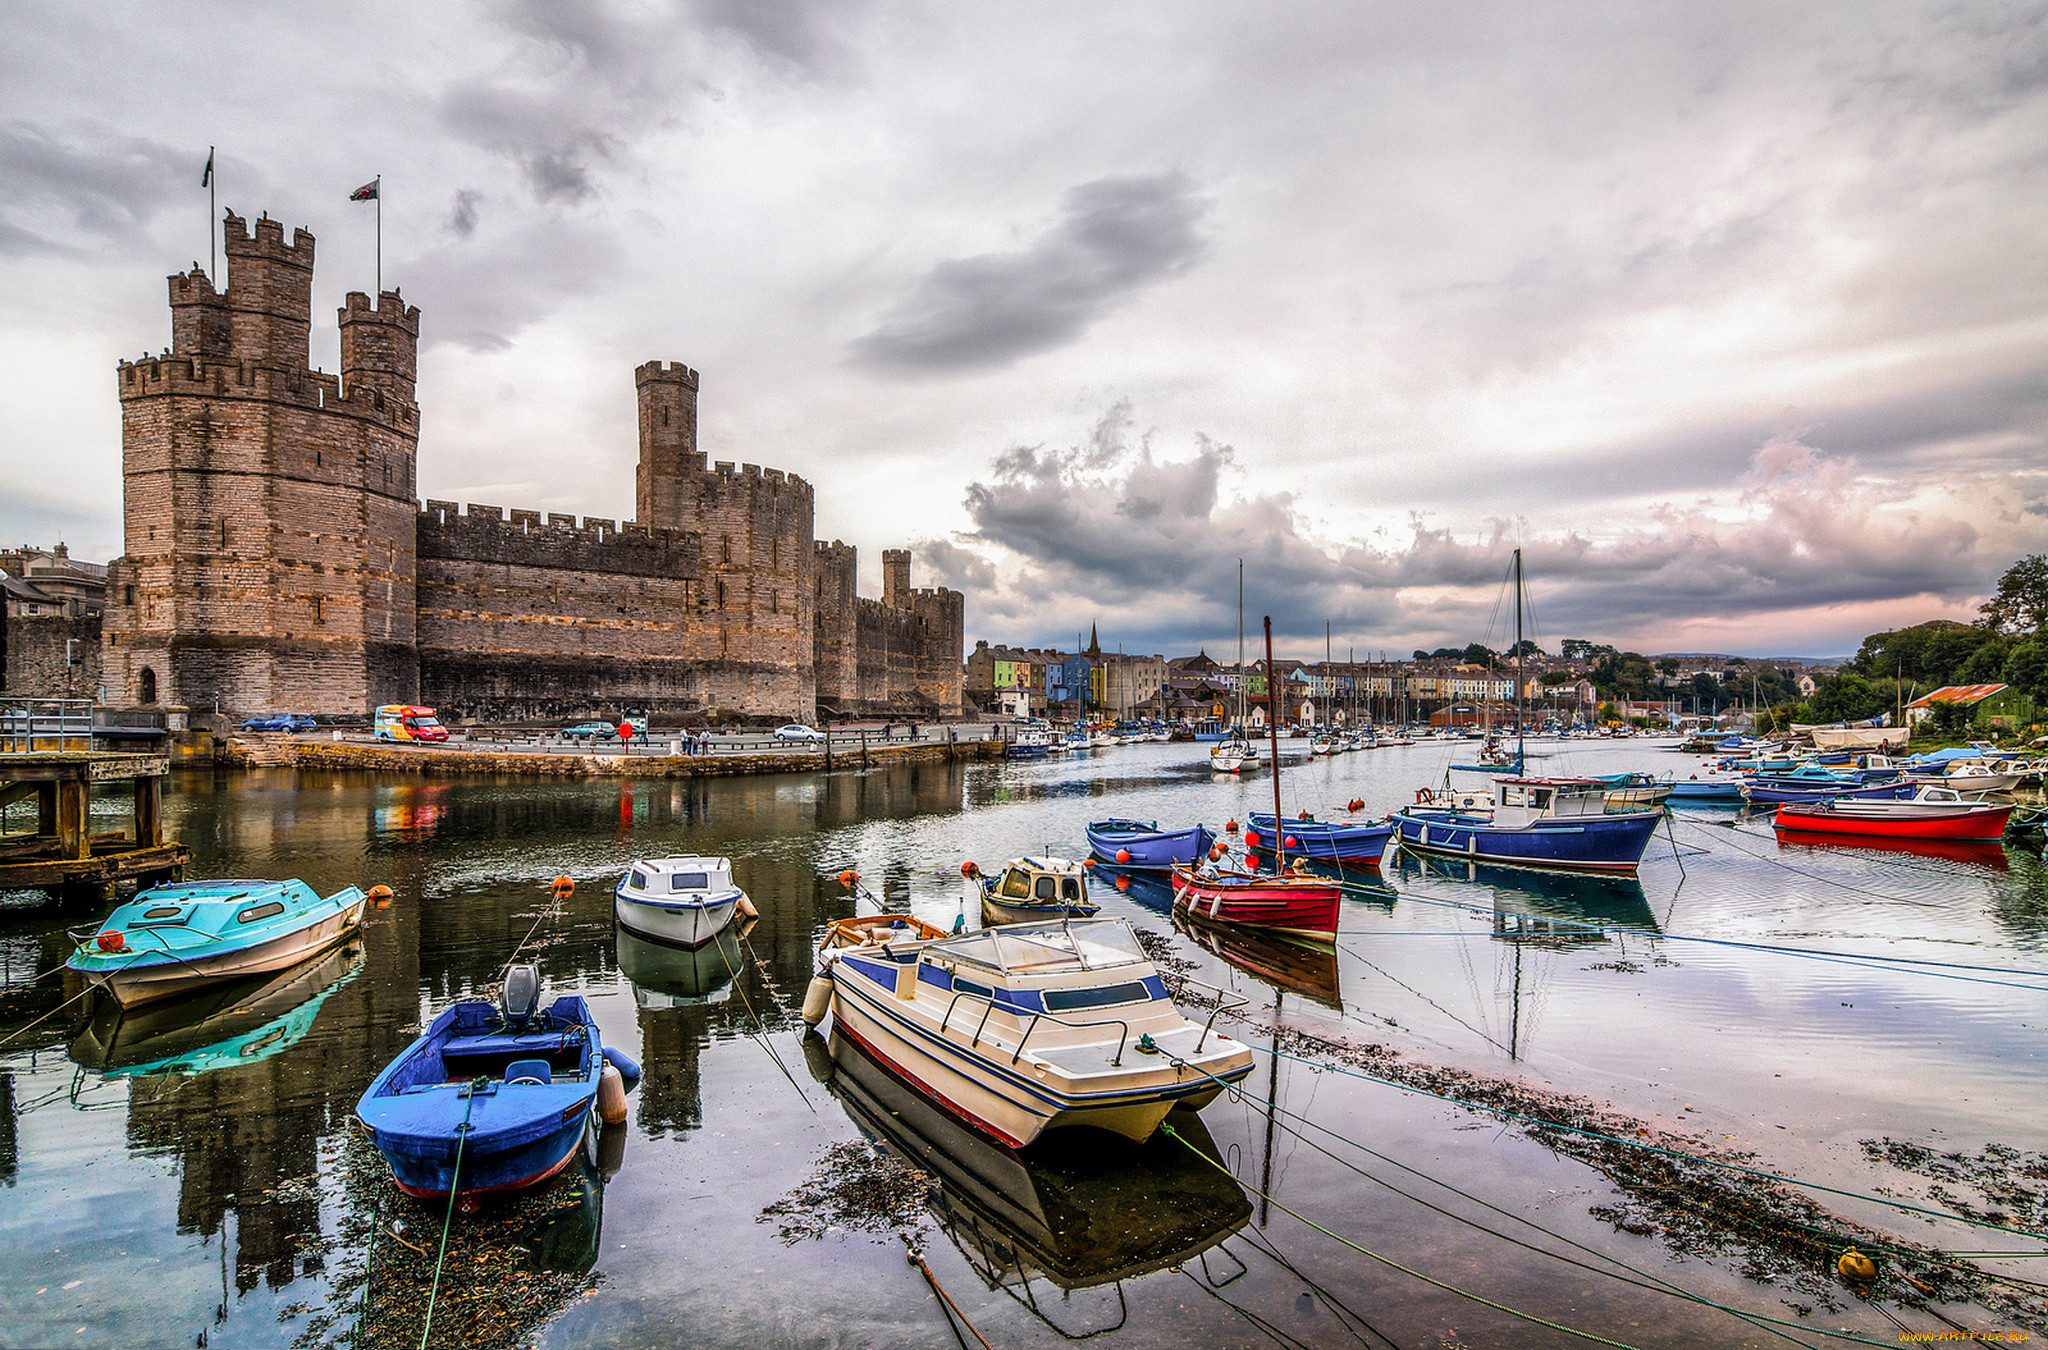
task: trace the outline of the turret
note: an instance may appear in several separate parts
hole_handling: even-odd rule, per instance
[[[398,290],[381,292],[376,309],[371,309],[367,295],[351,291],[338,314],[342,379],[346,392],[361,387],[376,389],[410,404],[415,398],[419,308],[406,306]]]
[[[681,363],[650,361],[636,368],[640,452],[636,480],[636,519],[647,526],[696,529],[697,477],[706,471],[706,458],[697,448],[697,418],[698,374]]]
[[[315,236],[301,227],[287,244],[281,223],[264,215],[249,232],[243,220],[229,211],[224,223],[224,246],[229,262],[228,287],[225,298],[229,317],[229,351],[234,356],[295,371],[306,369],[309,357],[310,308],[315,248]]]
[[[229,352],[230,326],[227,298],[216,291],[206,272],[195,261],[190,272],[169,276],[168,282],[173,321],[173,354],[189,356],[224,356]]]
[[[911,551],[902,549],[885,549],[882,553],[883,577],[883,603],[890,608],[901,608],[909,605]]]

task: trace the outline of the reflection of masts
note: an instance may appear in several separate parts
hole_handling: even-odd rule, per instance
[[[1278,742],[1278,697],[1276,686],[1270,615],[1264,617],[1265,659],[1265,679],[1268,697],[1268,720],[1274,795],[1274,822],[1273,843],[1276,873],[1284,873],[1286,866],[1285,843],[1280,781],[1281,769]]]
[[[1521,944],[1519,940],[1514,940],[1512,944],[1514,954],[1512,992],[1510,1039],[1508,1049],[1511,1062],[1518,1060],[1518,1046],[1521,976],[1522,971]]]
[[[1275,997],[1273,1039],[1270,1070],[1261,1180],[1259,1195],[1258,1224],[1261,1229],[1266,1228],[1269,1212],[1269,1199],[1272,1189],[1272,1173],[1276,1123],[1278,1070],[1280,1061],[1278,1047],[1280,1031],[1281,991],[1276,990]]]

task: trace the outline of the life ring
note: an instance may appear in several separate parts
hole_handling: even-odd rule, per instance
[[[1416,797],[1417,804],[1428,804],[1435,802],[1435,795],[1432,789],[1428,787],[1424,787],[1417,790]]]

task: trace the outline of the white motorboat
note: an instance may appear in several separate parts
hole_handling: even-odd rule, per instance
[[[854,1041],[891,1072],[968,1126],[1009,1147],[1022,1148],[1053,1127],[1089,1124],[1143,1142],[1176,1105],[1204,1106],[1253,1067],[1250,1049],[1213,1031],[1214,1011],[1204,1025],[1182,1016],[1127,922],[1120,919],[1073,920],[1002,927],[954,937],[907,915],[835,920],[819,946],[819,970],[805,999],[804,1018],[814,1026],[830,1012],[835,1032]],[[1242,1005],[1243,997],[1223,993],[1219,1009]]]
[[[1212,746],[1209,755],[1210,766],[1213,771],[1227,773],[1242,773],[1256,771],[1264,761],[1261,747],[1238,732],[1233,732],[1229,738]]]
[[[754,908],[744,891],[733,883],[729,858],[692,855],[634,861],[615,889],[615,913],[620,924],[634,933],[687,947],[701,946],[729,926],[737,914],[754,915]]]

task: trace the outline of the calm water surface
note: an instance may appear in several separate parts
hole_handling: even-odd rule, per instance
[[[367,1205],[438,1234],[438,1218],[352,1173],[351,1107],[372,1076],[448,1000],[487,993],[511,950],[531,933],[551,993],[581,992],[612,1043],[644,1062],[629,1124],[581,1174],[549,1248],[596,1283],[519,1339],[548,1347],[692,1345],[949,1346],[960,1344],[896,1237],[844,1229],[786,1244],[760,1212],[801,1184],[832,1146],[867,1136],[939,1177],[913,1231],[938,1279],[994,1346],[1052,1345],[1093,1331],[1117,1346],[1577,1344],[1429,1286],[1332,1241],[1279,1206],[1450,1285],[1627,1343],[1663,1346],[1786,1344],[1738,1321],[1511,1246],[1386,1188],[1384,1177],[1461,1216],[1485,1217],[1476,1204],[1359,1154],[1333,1161],[1267,1108],[1271,1101],[1485,1201],[1719,1301],[1789,1318],[1788,1295],[1588,1215],[1615,1194],[1608,1179],[1473,1111],[1262,1054],[1243,1100],[1219,1099],[1196,1126],[1237,1180],[1166,1140],[1136,1151],[1085,1134],[1020,1160],[973,1142],[858,1061],[835,1060],[796,1020],[819,926],[855,910],[836,873],[853,867],[884,903],[949,927],[958,907],[958,865],[1044,850],[1082,856],[1084,821],[1112,814],[1214,824],[1271,806],[1270,779],[1215,780],[1198,746],[1175,743],[1029,763],[677,783],[421,782],[274,771],[177,779],[166,808],[200,875],[300,876],[321,890],[386,883],[398,896],[349,947],[278,979],[124,1020],[80,1002],[0,1051],[0,1345],[175,1346],[347,1344],[358,1298],[333,1286],[352,1261],[337,1237]],[[1884,1135],[1973,1152],[1991,1141],[2044,1151],[2041,985],[1959,966],[2043,969],[2048,890],[2040,856],[1995,846],[1945,851],[1786,846],[1730,808],[1680,809],[1635,882],[1579,881],[1404,857],[1347,904],[1335,959],[1205,947],[1173,929],[1157,886],[1097,884],[1106,910],[1167,936],[1203,977],[1249,994],[1265,1016],[1318,1034],[1585,1095],[1645,1120],[1758,1151],[1761,1166],[1863,1192],[1911,1180],[1866,1160],[1858,1141]],[[627,859],[677,852],[727,853],[762,914],[744,940],[681,954],[615,932],[609,889]],[[1451,748],[1418,745],[1301,764],[1286,773],[1287,810],[1389,809],[1441,774]],[[61,923],[0,915],[0,1036],[66,1000]],[[1624,743],[1554,748],[1543,771],[1691,770],[1692,758]],[[1996,1238],[1831,1199],[1838,1212],[1955,1247],[1999,1247]],[[1893,1343],[1898,1329],[1854,1301],[1812,1322]],[[1915,957],[1952,966],[1881,967],[1801,952]],[[560,872],[581,884],[559,907],[544,888]]]

